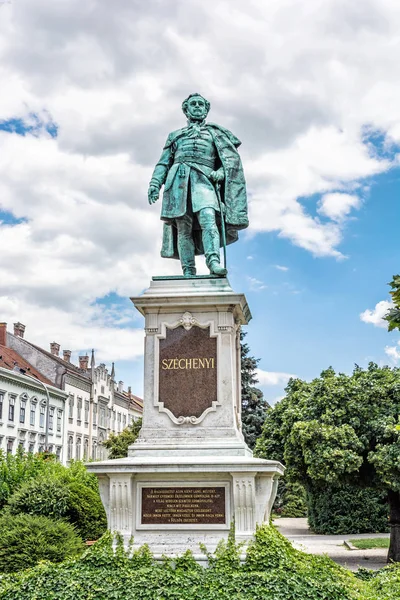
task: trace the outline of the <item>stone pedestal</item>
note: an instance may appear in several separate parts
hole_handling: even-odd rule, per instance
[[[226,538],[233,519],[237,539],[246,541],[252,538],[256,525],[268,521],[283,466],[278,462],[253,458],[252,453],[245,443],[241,429],[240,327],[250,321],[251,315],[244,295],[234,293],[227,280],[210,276],[202,278],[153,278],[149,289],[139,297],[131,298],[136,307],[145,317],[145,375],[143,426],[138,439],[130,448],[127,458],[88,464],[88,470],[97,474],[110,529],[121,532],[127,544],[133,534],[136,547],[147,542],[155,555],[180,553],[190,548],[199,559],[199,542],[204,543],[211,552],[221,538]]]

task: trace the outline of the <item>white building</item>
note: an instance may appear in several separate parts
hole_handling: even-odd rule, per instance
[[[35,369],[14,351],[5,345],[5,324],[0,324],[0,449],[5,452],[14,452],[19,447],[28,452],[34,453],[44,451],[47,445],[49,451],[56,454],[61,461],[65,462],[65,412],[67,393],[55,387]],[[47,397],[50,401],[48,417],[47,416]]]
[[[59,355],[61,346],[55,342],[51,343],[49,352],[29,342],[24,338],[25,326],[18,322],[14,326],[14,334],[7,332],[3,336],[7,350],[14,353],[14,362],[20,367],[19,362],[24,361],[23,371],[27,368],[36,373],[55,389],[62,390],[66,397],[63,440],[65,448],[63,461],[67,462],[72,459],[107,459],[107,451],[102,445],[111,432],[119,433],[133,421],[141,417],[143,407],[142,400],[132,394],[129,387],[128,392],[123,392],[123,382],[116,383],[114,368],[109,372],[104,364],[95,367],[94,351],[92,351],[91,364],[87,355],[79,357],[79,367],[71,363],[71,351],[64,349],[62,359]],[[1,324],[2,329],[6,332],[6,324]]]

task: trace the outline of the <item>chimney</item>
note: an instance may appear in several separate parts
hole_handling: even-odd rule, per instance
[[[15,323],[14,324],[14,336],[24,338],[25,326],[25,325],[19,322]]]
[[[50,345],[50,350],[52,355],[57,356],[59,356],[60,344],[56,343],[57,342],[52,342]]]
[[[71,358],[71,351],[69,350],[63,350],[63,360],[69,363]]]
[[[0,322],[0,345],[5,346],[7,346],[7,323],[2,322],[1,324]]]
[[[79,356],[79,368],[83,370],[88,370],[89,360],[89,356],[87,355],[83,355],[85,356]]]
[[[117,387],[118,392],[122,393],[123,391],[123,387],[124,383],[123,381],[119,381],[118,384],[118,389]]]
[[[130,400],[132,395],[131,389],[131,386],[128,386],[128,396]]]

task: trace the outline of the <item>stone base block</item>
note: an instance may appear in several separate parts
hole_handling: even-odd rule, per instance
[[[264,460],[245,456],[212,456],[182,457],[140,456],[88,464],[87,469],[98,476],[102,500],[106,510],[109,530],[120,532],[127,547],[133,535],[135,548],[146,542],[157,558],[162,555],[175,556],[189,549],[201,562],[200,542],[210,551],[214,551],[219,541],[228,537],[230,526],[234,521],[236,540],[248,542],[253,536],[257,524],[268,522],[276,493],[279,476],[284,472],[280,462]]]

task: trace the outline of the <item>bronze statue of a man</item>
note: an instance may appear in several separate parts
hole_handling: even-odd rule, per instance
[[[148,195],[149,203],[153,204],[158,199],[161,186],[164,184],[161,218],[164,222],[163,241],[161,253],[163,257],[180,259],[184,276],[191,277],[196,275],[195,254],[204,254],[210,273],[219,276],[225,276],[227,271],[220,263],[220,248],[237,240],[239,230],[248,227],[246,187],[241,160],[237,150],[241,142],[228,130],[218,125],[205,122],[211,104],[199,94],[192,94],[182,103],[182,109],[188,120],[188,126],[169,134],[160,159],[155,168],[150,182]]]

